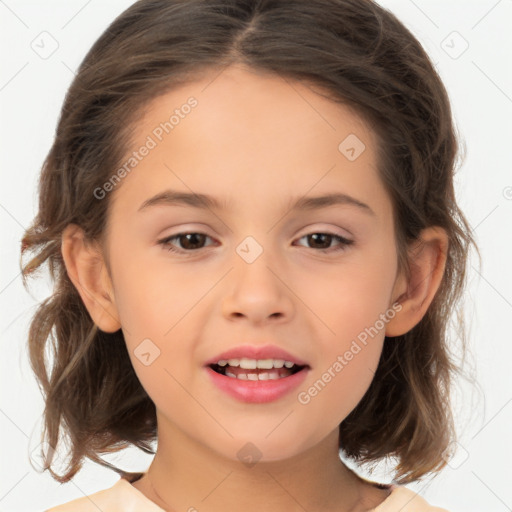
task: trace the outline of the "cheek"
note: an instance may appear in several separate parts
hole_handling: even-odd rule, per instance
[[[392,318],[394,311],[390,311],[389,298],[394,280],[395,268],[395,256],[392,247],[388,251],[384,250],[367,253],[352,264],[344,266],[326,289],[327,293],[316,296],[317,304],[325,304],[323,316],[332,333],[318,337],[322,340],[324,357],[319,358],[319,362],[307,384],[309,387],[302,389],[303,395],[298,397],[299,402],[311,416],[325,415],[325,411],[330,411],[328,420],[333,428],[346,417],[359,403],[373,380],[383,347],[386,321]]]
[[[123,245],[122,239],[112,254],[116,303],[122,326],[138,337],[154,336],[160,338],[177,324],[187,313],[191,311],[201,298],[214,283],[214,276],[206,276],[202,280],[197,280],[197,273],[191,265],[171,264],[164,250],[158,247],[134,249],[123,254],[120,249]]]
[[[181,382],[187,377],[187,367],[178,361],[189,361],[194,350],[197,328],[194,313],[201,299],[214,285],[218,277],[215,273],[198,280],[197,272],[183,265],[170,266],[163,250],[161,255],[148,257],[149,250],[141,251],[133,250],[123,255],[119,245],[111,252],[116,304],[127,347],[135,372],[148,394],[158,396],[162,391],[162,382],[166,382],[169,392],[174,382],[171,375]],[[179,386],[175,388],[178,395],[180,391]],[[188,339],[187,343],[179,342]]]
[[[329,354],[313,371],[305,386],[298,393],[297,400],[308,418],[314,423],[314,418],[323,417],[326,426],[330,429],[336,428],[351,412],[361,400],[372,382],[379,360],[383,344],[383,334],[377,334],[373,338],[369,337],[365,341],[355,338],[345,338],[338,343],[338,350],[328,349]]]
[[[366,329],[374,327],[380,331],[384,326],[380,318],[388,312],[391,307],[389,303],[395,275],[396,263],[393,250],[386,251],[381,248],[378,250],[363,252],[352,258],[342,262],[335,270],[319,278],[318,273],[312,274],[304,284],[303,293],[307,298],[308,303],[315,305],[318,315],[330,329],[333,336],[331,340],[338,344],[336,348],[341,349],[347,341],[355,338]]]

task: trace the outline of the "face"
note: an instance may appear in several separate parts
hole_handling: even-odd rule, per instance
[[[156,407],[160,432],[164,425],[232,460],[248,441],[258,447],[262,461],[287,458],[315,446],[333,432],[359,402],[371,383],[382,350],[386,321],[392,310],[397,264],[391,202],[377,174],[374,135],[352,111],[317,94],[305,85],[234,66],[156,98],[133,127],[134,140],[121,181],[105,200],[111,200],[107,246],[115,304],[134,369]],[[285,392],[241,399],[213,382],[234,378],[212,374],[206,363],[226,351],[245,345],[257,348],[270,345],[286,351],[291,358],[306,364],[294,382]],[[171,199],[172,193],[207,195],[213,202],[196,204]],[[341,201],[303,201],[307,199],[337,194]]]

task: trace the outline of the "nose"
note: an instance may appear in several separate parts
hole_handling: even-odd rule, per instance
[[[241,259],[235,260],[235,267],[228,277],[229,283],[228,288],[224,295],[222,307],[223,316],[231,321],[248,321],[255,325],[261,325],[267,323],[284,323],[293,319],[294,311],[293,293],[290,288],[290,284],[279,270],[276,265],[272,265],[264,251],[254,262],[249,263]]]

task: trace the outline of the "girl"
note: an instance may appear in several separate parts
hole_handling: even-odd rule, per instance
[[[454,434],[449,402],[450,381],[457,367],[449,356],[446,332],[450,314],[462,295],[469,246],[474,243],[467,221],[455,202],[453,179],[457,145],[446,91],[421,45],[392,14],[370,0],[140,0],[115,20],[89,51],[66,97],[54,142],[41,173],[39,213],[23,239],[22,253],[34,253],[23,269],[24,278],[47,261],[56,285],[53,295],[40,306],[32,321],[29,337],[31,365],[45,393],[45,466],[59,483],[71,480],[86,457],[117,472],[121,478],[110,488],[54,508],[50,511],[241,511],[439,511],[403,485],[440,471],[447,463]],[[146,473],[129,473],[102,460],[99,454],[116,452],[132,444],[155,456]],[[386,485],[362,478],[340,456],[359,464],[394,458],[393,484]],[[70,461],[63,474],[56,473],[52,458],[59,445],[61,423],[70,445]],[[51,340],[52,365],[44,358]]]

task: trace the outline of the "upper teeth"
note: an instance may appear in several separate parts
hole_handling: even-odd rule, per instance
[[[258,368],[262,369],[281,368],[284,366],[287,368],[291,368],[296,363],[279,359],[264,359],[258,360],[246,358],[223,360],[220,360],[216,363],[220,366],[225,366],[227,365],[239,367],[245,369],[254,369]]]

